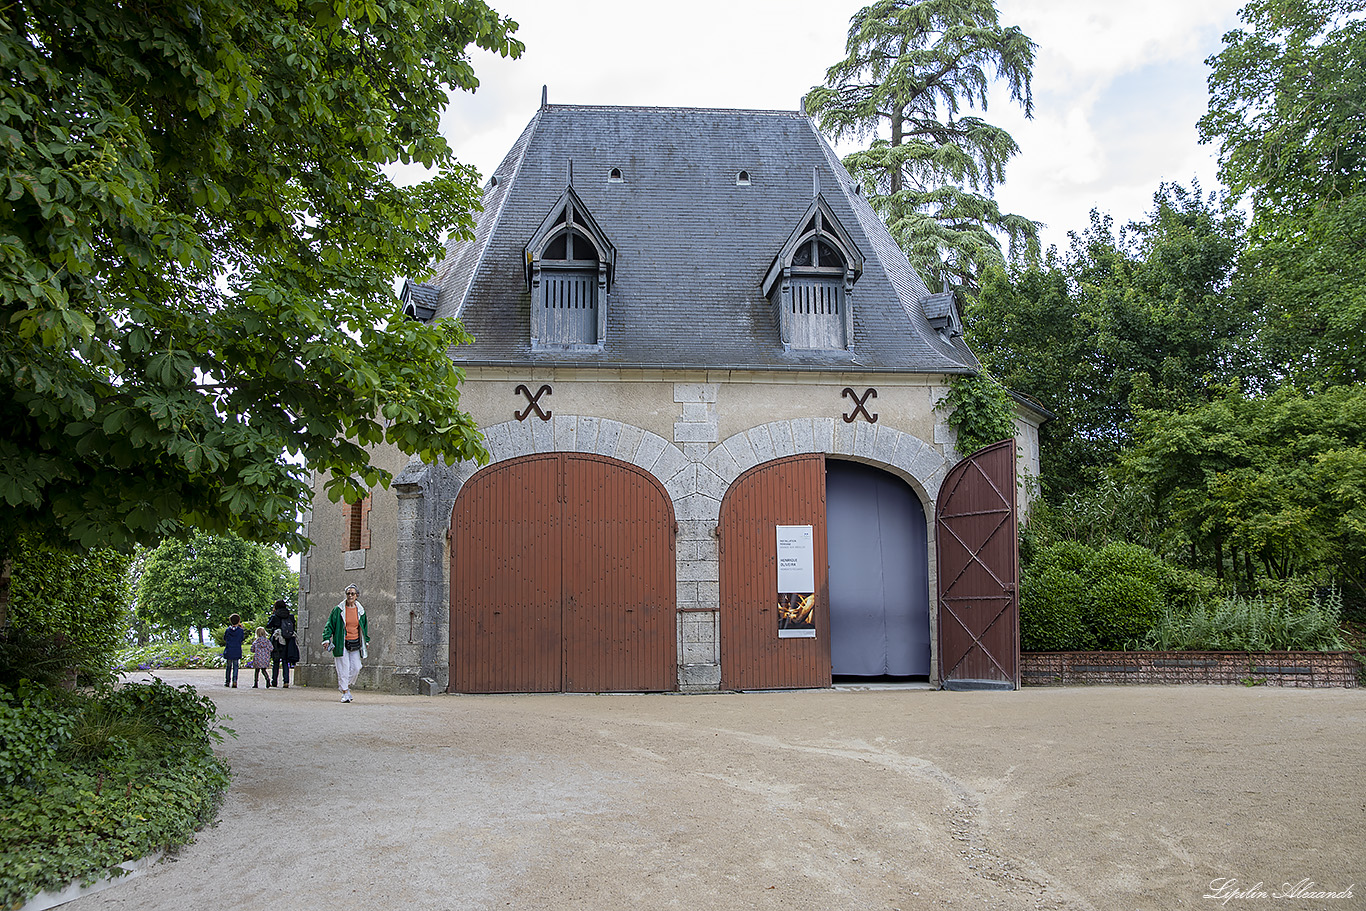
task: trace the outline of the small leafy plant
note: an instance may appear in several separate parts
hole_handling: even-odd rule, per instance
[[[1338,651],[1348,648],[1341,630],[1342,598],[1336,588],[1325,593],[1313,592],[1305,601],[1286,594],[1280,597],[1261,595],[1251,598],[1227,597],[1208,607],[1202,604],[1185,613],[1166,610],[1152,630],[1137,643],[1138,647],[1155,650],[1191,650],[1260,652],[1290,650],[1313,651]]]
[[[226,764],[211,749],[229,729],[220,727],[213,702],[187,686],[175,687],[156,681],[88,694],[55,691],[24,683],[12,690],[0,690],[0,908],[17,908],[40,891],[119,874],[118,863],[189,843],[197,829],[214,818],[231,775]]]

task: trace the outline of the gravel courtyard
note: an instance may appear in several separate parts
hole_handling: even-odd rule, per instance
[[[399,697],[361,693],[346,706],[332,689],[224,690],[218,671],[165,672],[167,683],[192,682],[214,698],[238,735],[221,746],[236,773],[218,824],[145,875],[68,904],[67,909],[468,909],[812,909],[1349,909],[1366,908],[1366,691],[1222,687],[1029,689],[1013,693],[947,693],[924,689],[641,696],[568,695]]]

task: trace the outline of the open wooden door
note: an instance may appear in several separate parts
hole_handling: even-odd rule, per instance
[[[941,487],[936,510],[938,597],[939,681],[945,689],[1014,689],[1019,687],[1018,552],[1016,497],[1016,450],[1013,438],[992,444],[966,457],[950,471]]]

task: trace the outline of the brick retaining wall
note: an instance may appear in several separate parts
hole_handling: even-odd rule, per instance
[[[1195,652],[1043,652],[1021,654],[1021,677],[1023,686],[1143,684],[1260,684],[1294,687],[1354,687],[1358,685],[1358,661],[1349,652],[1285,652],[1263,653]]]

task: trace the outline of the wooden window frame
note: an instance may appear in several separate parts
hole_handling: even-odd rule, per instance
[[[369,549],[371,545],[371,534],[369,518],[372,505],[372,497],[368,495],[359,500],[349,503],[343,503],[342,542],[343,553]]]

